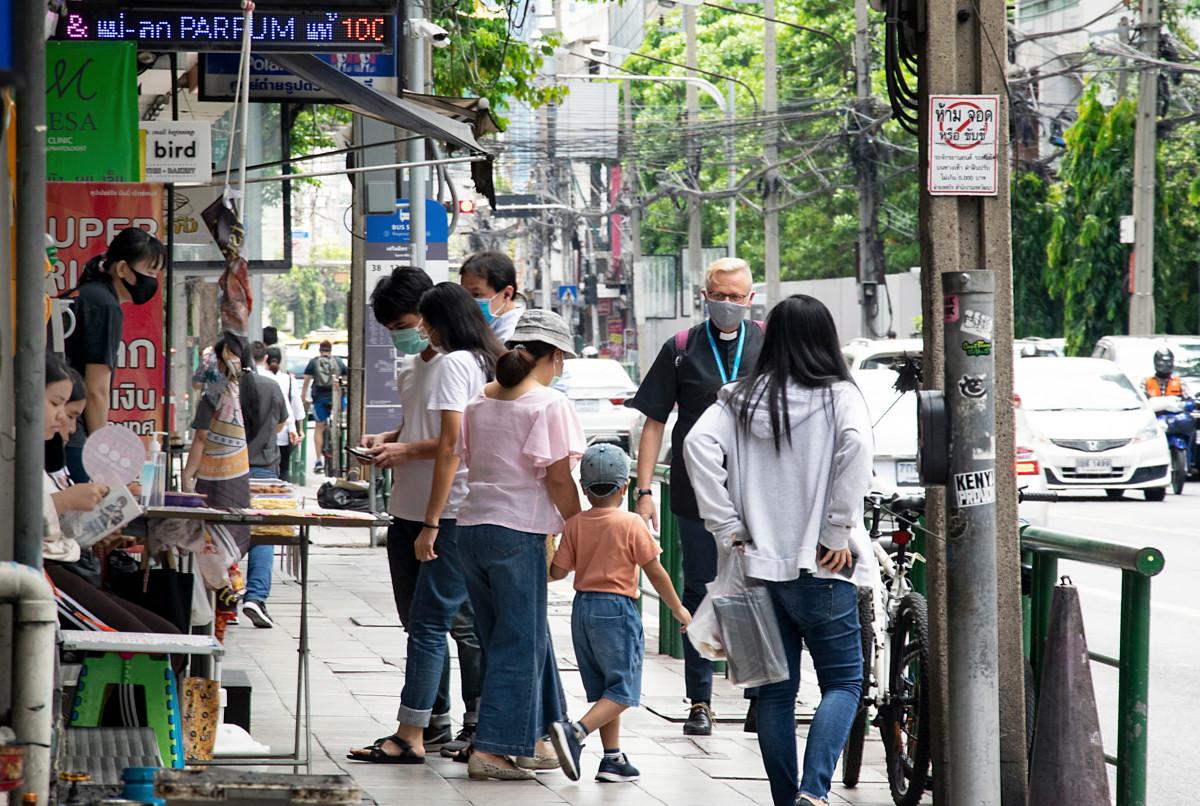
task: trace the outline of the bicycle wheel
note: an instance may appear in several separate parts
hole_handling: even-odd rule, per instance
[[[930,685],[929,680],[929,647],[926,600],[914,592],[904,597],[898,609],[891,641],[890,700],[882,712],[881,728],[887,762],[887,773],[894,803],[898,806],[917,806],[926,790],[930,775],[931,749],[929,710]]]
[[[870,697],[870,680],[874,654],[874,621],[873,590],[861,587],[858,591],[858,607],[863,658],[862,702],[857,711],[842,755],[842,779],[844,787],[853,788],[857,786],[861,770],[864,742],[868,727],[868,704]]]

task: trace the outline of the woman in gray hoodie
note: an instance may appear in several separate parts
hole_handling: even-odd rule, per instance
[[[753,372],[740,382],[725,387],[688,436],[683,450],[703,520],[724,551],[743,551],[748,576],[766,582],[777,613],[790,670],[790,680],[759,688],[758,736],[775,806],[826,804],[832,774],[860,702],[863,665],[855,585],[873,586],[879,575],[863,525],[863,501],[871,483],[873,457],[871,423],[865,401],[849,376],[832,316],[820,300],[796,294],[774,307],[767,320],[765,342]],[[822,695],[806,741],[802,778],[798,779],[794,709],[802,644],[811,652]]]

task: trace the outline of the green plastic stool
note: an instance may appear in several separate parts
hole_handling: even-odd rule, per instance
[[[133,685],[142,687],[145,693],[146,709],[149,726],[154,732],[164,766],[177,769],[185,767],[180,708],[175,679],[167,656],[110,652],[87,654],[80,671],[70,722],[70,727],[99,727],[109,685]]]

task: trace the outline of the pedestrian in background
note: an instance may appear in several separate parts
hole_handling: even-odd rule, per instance
[[[765,343],[752,372],[742,382],[722,388],[718,402],[704,413],[686,438],[683,451],[704,523],[725,551],[743,551],[747,576],[766,583],[778,618],[791,679],[758,688],[758,736],[775,806],[826,805],[832,774],[860,703],[863,663],[856,586],[872,586],[880,576],[863,527],[863,500],[871,485],[873,461],[872,425],[865,400],[848,373],[831,313],[820,301],[798,294],[779,303],[768,316]],[[794,704],[799,684],[802,642],[811,653],[822,696],[807,735],[802,776],[798,785]]]
[[[641,517],[623,508],[629,481],[630,462],[625,452],[613,444],[599,443],[588,447],[580,466],[581,484],[592,508],[573,516],[566,524],[549,576],[559,581],[573,571],[576,594],[572,608],[572,636],[577,662],[591,710],[571,726],[580,744],[591,732],[599,730],[603,746],[603,757],[595,779],[602,782],[633,782],[640,774],[620,748],[620,716],[625,710],[639,706],[644,652],[643,618],[638,608],[640,572],[644,573],[685,631],[692,617],[680,602],[670,578],[658,559],[661,550]]]
[[[332,355],[332,343],[326,339],[320,343],[318,355],[310,360],[304,372],[305,378],[302,396],[308,398],[311,385],[311,397],[315,422],[314,437],[314,445],[317,458],[314,464],[314,473],[324,472],[324,451],[327,426],[331,418],[333,403],[333,390],[336,380],[342,390],[339,405],[343,411],[345,407],[345,381],[348,375],[348,370],[341,358]]]
[[[696,611],[717,571],[717,548],[700,517],[683,454],[683,442],[700,415],[715,401],[719,388],[746,375],[757,359],[763,343],[762,328],[746,322],[754,295],[750,267],[740,259],[722,258],[707,269],[704,294],[708,319],[666,341],[634,397],[626,403],[647,416],[640,440],[637,470],[636,511],[657,529],[659,518],[651,487],[668,417],[678,405],[678,418],[671,437],[671,510],[678,519],[684,580],[683,604],[691,613]],[[686,694],[692,705],[682,731],[688,735],[711,735],[713,726],[712,695],[712,663],[701,656],[687,640],[684,647]],[[753,699],[746,729],[753,729]]]
[[[509,341],[523,312],[516,304],[517,284],[515,267],[511,259],[501,252],[485,251],[469,255],[460,268],[460,283],[472,296],[480,307],[485,319],[502,343]]]
[[[503,350],[468,293],[457,284],[445,282],[421,293],[418,312],[411,310],[414,289],[427,287],[429,280],[422,270],[405,268],[380,282],[371,300],[378,320],[390,329],[397,352],[405,356],[398,382],[405,418],[395,440],[383,435],[364,436],[363,445],[394,468],[397,482],[390,504],[394,519],[388,545],[394,590],[410,590],[410,608],[402,619],[408,632],[405,679],[395,732],[368,747],[351,750],[349,758],[377,763],[423,764],[427,751],[450,742],[448,632],[458,640],[466,715],[458,740],[466,742],[474,735],[482,675],[482,660],[458,549],[456,517],[467,490],[467,471],[456,452],[464,411],[495,373],[496,363]]]
[[[580,511],[579,492],[571,471],[586,447],[582,427],[569,399],[547,387],[561,371],[565,357],[574,357],[572,338],[566,322],[559,315],[541,309],[524,312],[496,369],[496,379],[465,409],[460,452],[468,467],[468,493],[458,513],[459,552],[486,660],[478,726],[468,772],[473,779],[530,780],[535,774],[524,767],[547,768],[552,761],[538,751],[539,738],[550,732],[562,770],[573,780],[578,780],[581,746],[568,721],[547,625],[547,535],[561,533],[564,521]]]
[[[304,426],[306,414],[296,379],[282,365],[283,356],[279,348],[274,346],[267,346],[264,365],[267,377],[274,378],[287,402],[289,411],[289,422],[287,428],[278,434],[276,441],[279,451],[279,478],[285,482],[290,482],[291,459],[294,447],[302,443],[305,431]]]

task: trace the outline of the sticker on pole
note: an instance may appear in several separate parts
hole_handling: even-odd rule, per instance
[[[998,192],[999,95],[934,95],[929,98],[928,132],[929,164],[927,188],[930,195],[966,195],[995,196]]]
[[[994,469],[954,474],[954,486],[958,508],[965,508],[995,503],[995,473]]]

